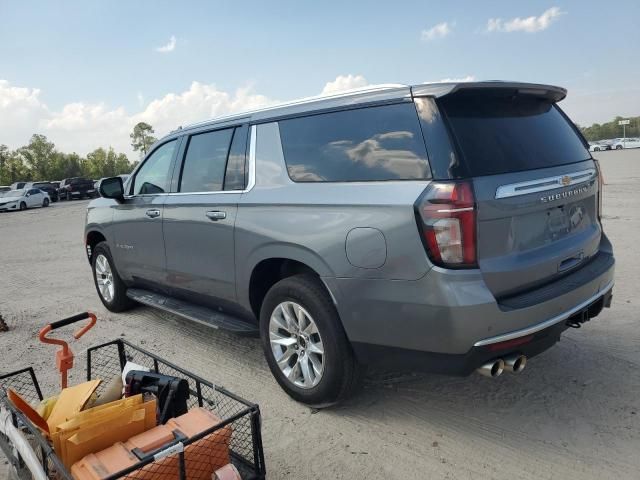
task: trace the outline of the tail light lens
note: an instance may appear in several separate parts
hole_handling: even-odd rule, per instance
[[[598,160],[594,159],[594,162],[596,167],[598,183],[598,197],[597,195],[598,204],[597,206],[598,210],[597,214],[600,221],[602,217],[602,199],[603,195],[604,179],[600,165]]]
[[[472,268],[477,266],[476,245],[476,216],[473,189],[470,182],[433,182],[426,189],[417,206],[418,221],[428,255],[434,264],[449,268]]]

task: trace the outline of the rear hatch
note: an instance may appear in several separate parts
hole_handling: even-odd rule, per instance
[[[472,178],[476,206],[477,236],[477,263],[489,288],[497,298],[509,296],[552,281],[584,265],[597,253],[601,235],[598,207],[598,175],[595,163],[575,128],[551,98],[531,92],[506,89],[464,90],[439,98],[438,103],[459,156],[460,168],[466,178]]]

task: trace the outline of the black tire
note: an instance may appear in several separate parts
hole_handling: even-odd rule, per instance
[[[284,391],[296,401],[318,408],[325,407],[336,404],[352,395],[359,387],[364,376],[364,367],[357,362],[343,328],[335,307],[327,291],[316,276],[309,274],[300,274],[280,280],[269,290],[262,304],[260,315],[260,332],[265,356],[272,373]],[[313,318],[321,337],[325,353],[323,357],[324,370],[318,384],[308,389],[299,387],[287,379],[277,363],[270,346],[269,323],[271,315],[276,307],[284,301],[294,301],[304,308]]]
[[[44,198],[46,199],[43,199],[42,207],[46,208],[47,207],[48,207],[50,203],[48,198]]]
[[[27,208],[27,206],[25,202],[21,202],[19,208],[19,210],[26,210]]]
[[[108,246],[106,242],[100,242],[93,249],[91,262],[92,272],[97,293],[104,306],[110,311],[115,312],[121,312],[130,309],[135,306],[135,302],[126,296],[126,286],[120,277],[116,269]],[[111,270],[114,289],[113,299],[110,301],[104,299],[98,286],[96,271],[96,261],[100,255],[104,256],[108,262]]]
[[[623,147],[620,145],[618,145],[614,148],[617,150],[621,150]]]

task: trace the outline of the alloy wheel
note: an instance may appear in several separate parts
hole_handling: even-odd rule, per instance
[[[99,292],[103,299],[107,302],[111,302],[114,298],[115,290],[113,279],[113,274],[108,259],[103,254],[99,254],[96,259],[95,264],[95,277]]]
[[[281,371],[288,380],[299,388],[308,389],[317,385],[321,380],[324,370],[324,346],[316,324],[311,315],[298,303],[291,301],[285,301],[276,306],[270,317],[269,326],[269,341],[274,358]]]

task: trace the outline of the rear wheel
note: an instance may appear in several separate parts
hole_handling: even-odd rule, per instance
[[[321,282],[312,274],[300,274],[281,280],[269,290],[262,305],[260,319],[260,331],[265,355],[272,373],[282,388],[295,400],[316,407],[324,407],[337,403],[351,395],[359,386],[365,370],[357,363],[333,303]]]
[[[107,309],[113,312],[120,312],[132,308],[136,303],[126,296],[126,286],[119,276],[112,259],[109,248],[106,242],[101,242],[93,249],[92,262],[92,268],[96,289],[102,302]]]
[[[48,207],[50,202],[48,198],[44,198],[43,200],[42,207]]]
[[[618,145],[614,148],[617,150],[619,150],[623,148],[622,145]]]

